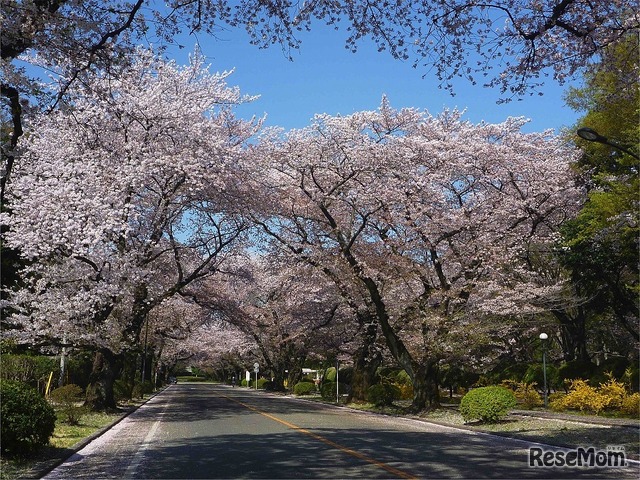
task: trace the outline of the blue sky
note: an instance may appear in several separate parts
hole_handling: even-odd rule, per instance
[[[527,96],[506,104],[496,104],[500,92],[477,85],[473,86],[463,80],[456,82],[456,96],[451,96],[445,89],[439,89],[437,80],[424,69],[414,69],[409,62],[396,61],[386,52],[378,52],[372,44],[363,42],[355,55],[344,48],[345,33],[318,24],[312,32],[301,34],[302,47],[293,53],[294,61],[289,61],[278,44],[264,50],[250,45],[248,35],[242,30],[229,30],[219,33],[217,40],[203,35],[198,37],[200,47],[210,63],[212,72],[235,68],[235,72],[228,80],[230,84],[239,86],[243,93],[262,96],[258,100],[237,110],[238,116],[245,118],[267,114],[267,125],[280,126],[288,129],[307,126],[315,113],[322,113],[347,115],[355,111],[377,109],[384,93],[394,108],[413,107],[427,110],[434,115],[446,108],[466,109],[465,119],[475,122],[500,122],[510,116],[524,116],[531,119],[531,123],[525,127],[524,131],[541,131],[549,128],[556,129],[574,124],[579,115],[566,107],[562,98],[566,86],[560,87],[551,78],[547,81],[543,96]],[[179,40],[186,47],[169,54],[181,63],[186,63],[187,54],[193,51],[197,40],[192,36]]]

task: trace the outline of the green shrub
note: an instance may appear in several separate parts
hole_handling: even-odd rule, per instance
[[[26,453],[35,450],[39,447],[47,444],[54,431],[56,418],[55,410],[36,390],[24,384],[15,381],[1,380],[0,385],[0,405],[1,451],[13,454]]]
[[[311,382],[300,382],[295,385],[293,390],[294,394],[299,396],[306,395],[310,395],[316,392],[316,387],[315,383]]]
[[[506,416],[510,409],[515,408],[517,404],[515,395],[512,391],[504,387],[498,386],[490,386],[473,389],[462,398],[460,406],[460,411],[465,421],[476,420],[480,420],[487,423],[494,423]]]
[[[409,376],[405,370],[401,370],[396,374],[395,378],[395,382],[399,385],[412,385],[412,382]]]
[[[622,380],[625,374],[626,369],[629,367],[629,362],[626,358],[620,357],[612,357],[614,358],[609,358],[601,362],[597,367],[589,379],[591,385],[598,385],[607,382],[611,376],[618,380]]]
[[[258,379],[258,389],[271,390],[273,390],[273,382],[269,379],[265,378],[262,378]]]
[[[323,399],[328,400],[336,400],[336,382],[326,382],[321,384],[320,388],[320,392]],[[347,394],[349,390],[349,386],[341,382],[340,382],[338,387],[340,395]]]
[[[388,406],[392,405],[393,401],[401,398],[401,392],[397,385],[387,383],[383,383],[370,386],[367,391],[367,400],[377,406]]]
[[[154,385],[152,381],[146,380],[148,381],[142,382],[136,381],[133,387],[132,394],[132,398],[143,398],[145,394],[149,394],[153,393],[154,389]]]
[[[78,425],[80,418],[86,409],[79,403],[82,402],[83,396],[83,392],[82,388],[74,384],[70,384],[65,386],[54,389],[50,394],[50,399],[59,407],[66,423],[70,425]]]
[[[325,370],[325,372],[323,378],[324,382],[330,382],[334,383],[336,380],[336,368],[334,367],[330,367]]]
[[[114,389],[114,397],[116,401],[125,401],[129,400],[133,398],[133,384],[123,379],[119,379],[114,382],[113,391]]]
[[[2,379],[18,381],[22,383],[35,385],[38,382],[44,382],[53,371],[56,379],[59,372],[59,365],[55,358],[46,356],[5,354],[0,357],[0,363],[2,367],[0,370],[0,375]]]
[[[557,372],[557,378],[560,383],[564,383],[571,380],[581,378],[590,378],[596,368],[595,364],[579,360],[572,360],[561,365]]]
[[[544,386],[544,375],[545,377],[544,366],[541,364],[531,364],[522,378],[522,382],[526,384],[536,384],[539,386]],[[550,387],[560,387],[562,382],[558,380],[558,369],[552,365],[546,364],[546,371],[547,385]]]

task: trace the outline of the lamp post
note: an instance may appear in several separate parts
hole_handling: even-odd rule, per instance
[[[600,143],[606,145],[610,146],[623,152],[639,160],[640,160],[640,157],[629,150],[629,149],[618,144],[601,135],[596,131],[588,127],[584,127],[577,130],[577,135],[583,139],[592,142]]]
[[[543,371],[544,393],[544,406],[546,410],[548,403],[547,377],[546,372],[546,341],[548,338],[548,334],[544,333],[540,333],[539,337],[541,341],[543,349]]]

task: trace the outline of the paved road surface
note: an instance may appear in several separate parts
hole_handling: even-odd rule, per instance
[[[532,468],[528,466],[528,444],[522,442],[415,421],[369,414],[237,388],[196,383],[172,385],[49,474],[45,479],[92,479],[249,478],[253,479],[320,478],[638,478],[638,464],[621,469],[574,468],[570,469]]]

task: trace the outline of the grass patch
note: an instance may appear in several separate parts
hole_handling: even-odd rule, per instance
[[[67,458],[71,453],[70,447],[120,418],[124,414],[102,413],[97,412],[84,414],[80,419],[79,424],[74,426],[65,424],[58,420],[53,435],[50,440],[50,444],[31,455],[19,458],[9,457],[10,458],[0,457],[0,480],[11,480],[23,477],[32,477],[38,474],[39,470],[54,462]]]

